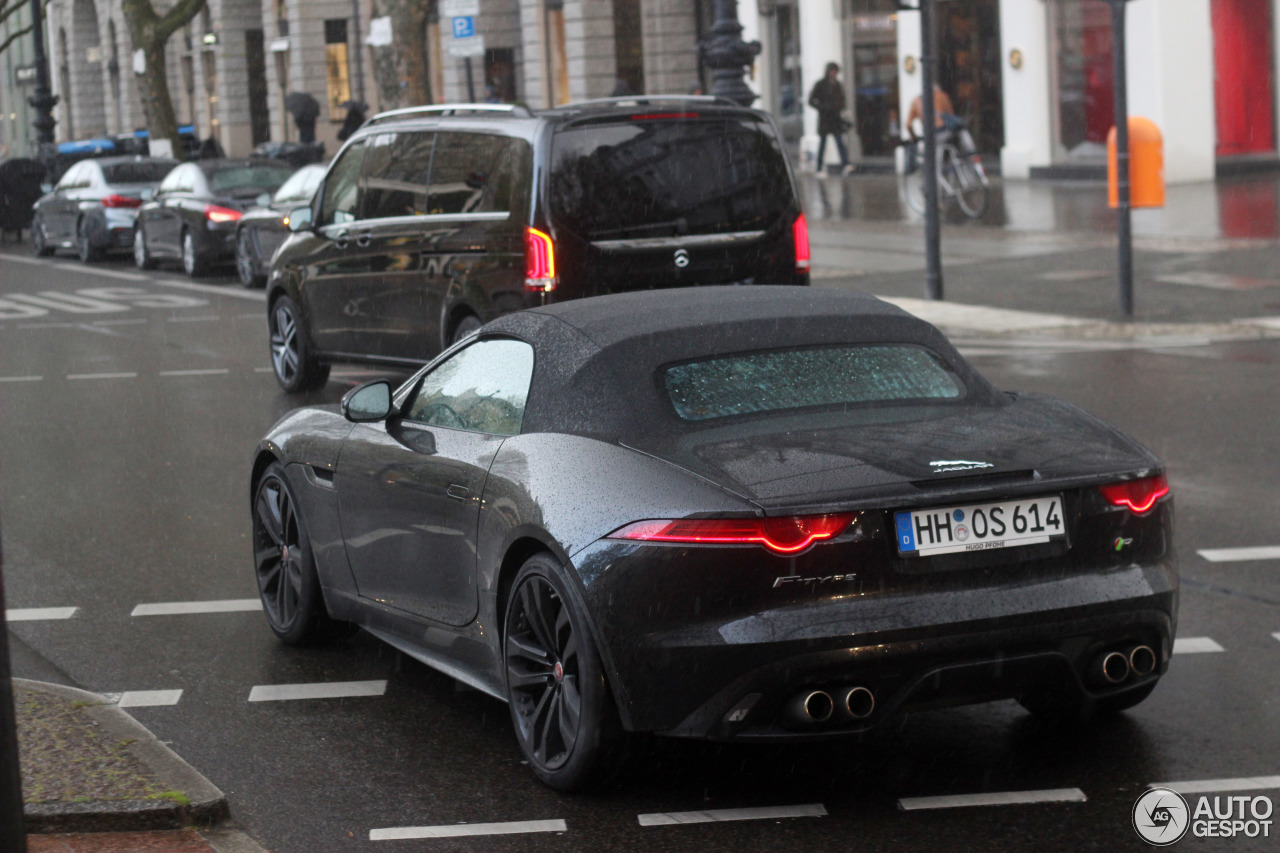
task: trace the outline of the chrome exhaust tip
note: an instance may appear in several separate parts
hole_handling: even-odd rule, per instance
[[[830,719],[834,711],[835,706],[831,696],[823,690],[803,692],[795,695],[788,701],[785,709],[787,718],[796,724],[807,725],[825,722]]]
[[[855,720],[861,720],[870,716],[874,710],[875,706],[874,694],[867,688],[860,686],[856,686],[847,690],[843,696],[841,708],[845,715]]]
[[[1101,654],[1094,662],[1090,668],[1090,679],[1103,686],[1121,684],[1130,674],[1130,663],[1127,655],[1117,651]]]
[[[1153,650],[1145,645],[1138,645],[1129,650],[1127,658],[1129,666],[1133,673],[1140,677],[1151,674],[1156,669],[1157,659]]]

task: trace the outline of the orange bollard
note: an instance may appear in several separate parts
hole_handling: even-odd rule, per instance
[[[1165,203],[1163,140],[1161,132],[1155,123],[1143,117],[1128,117],[1129,149],[1130,206],[1134,208],[1147,207],[1163,207]],[[1107,139],[1108,183],[1108,199],[1110,208],[1118,208],[1118,174],[1116,144],[1117,129],[1112,126]]]

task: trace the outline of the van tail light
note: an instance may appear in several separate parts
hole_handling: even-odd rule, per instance
[[[605,538],[650,542],[698,544],[759,544],[777,554],[788,555],[799,553],[818,541],[829,539],[842,533],[857,517],[858,513],[841,513],[828,515],[722,519],[649,520],[632,523],[610,534]]]
[[[215,205],[207,205],[204,210],[204,215],[209,222],[218,224],[237,221],[243,216],[242,212],[236,210]]]
[[[1143,514],[1152,509],[1156,502],[1169,493],[1170,488],[1164,475],[1099,486],[1099,491],[1108,502],[1116,506],[1124,506],[1136,514]]]
[[[802,212],[793,223],[793,232],[795,252],[795,268],[797,272],[808,272],[810,268],[810,250],[809,237],[806,218]]]
[[[101,201],[102,206],[106,208],[135,208],[140,207],[143,203],[141,198],[126,196],[118,194],[113,194],[104,197]]]
[[[527,227],[525,233],[525,291],[544,292],[556,290],[557,282],[554,243],[549,235],[531,227]]]

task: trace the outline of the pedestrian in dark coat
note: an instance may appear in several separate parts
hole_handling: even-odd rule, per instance
[[[848,124],[842,115],[846,102],[843,86],[838,79],[839,67],[835,62],[827,64],[824,77],[815,84],[808,99],[808,104],[818,112],[818,133],[820,138],[817,154],[816,164],[818,169],[822,169],[827,136],[834,138],[842,170],[847,172],[849,168],[847,152],[843,136],[848,129]]]

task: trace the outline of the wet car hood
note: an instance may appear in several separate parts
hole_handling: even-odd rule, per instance
[[[890,499],[907,503],[992,486],[1036,487],[1092,480],[1159,467],[1158,459],[1136,442],[1068,403],[1048,396],[1024,394],[996,406],[898,406],[850,414],[763,419],[711,428],[664,439],[625,443],[697,473],[766,508],[830,505],[858,505]]]

